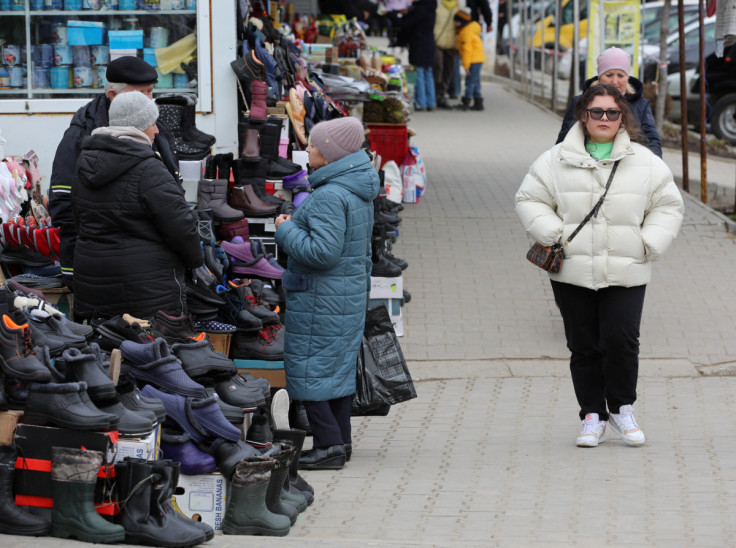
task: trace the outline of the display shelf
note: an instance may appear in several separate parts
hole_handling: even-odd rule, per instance
[[[195,34],[197,43],[196,57],[197,87],[181,87],[182,82],[176,87],[169,82],[161,81],[166,87],[155,88],[153,93],[194,93],[198,96],[197,111],[210,112],[212,107],[209,9],[204,9],[204,2],[197,2],[198,9],[174,9],[152,10],[145,9],[123,10],[108,9],[90,10],[80,9],[70,10],[56,9],[52,10],[34,9],[27,2],[23,10],[0,10],[0,42],[18,49],[15,55],[21,54],[27,73],[25,85],[9,87],[8,75],[3,73],[3,86],[0,90],[1,112],[11,114],[20,113],[31,114],[35,113],[68,112],[74,106],[67,101],[79,101],[93,98],[104,92],[104,86],[93,87],[94,81],[85,80],[87,86],[75,88],[33,87],[33,81],[49,87],[53,80],[32,79],[34,68],[54,68],[49,64],[49,57],[57,55],[56,48],[69,46],[73,48],[81,43],[70,43],[72,21],[101,22],[105,30],[112,31],[126,26],[126,19],[138,19],[138,28],[130,30],[143,31],[146,47],[153,38],[152,29],[164,29],[158,31],[159,45],[148,46],[150,50],[166,47],[191,34]],[[89,46],[111,49],[107,39],[94,36],[95,41],[89,41]],[[155,65],[147,56],[150,52],[138,46],[136,54]],[[73,50],[74,62],[63,62],[74,68],[77,52]],[[64,34],[56,34],[56,26],[64,27]],[[63,56],[70,55],[68,48],[57,54]],[[14,85],[19,75],[11,72]],[[69,38],[66,38],[66,26],[70,27]],[[83,60],[77,66],[88,67]],[[108,61],[97,64],[104,66]],[[48,46],[54,47],[50,52]]]
[[[35,16],[57,15],[55,16],[74,15],[92,16],[99,15],[110,16],[133,15],[194,15],[197,10],[104,10],[33,10],[29,11],[30,15]],[[24,15],[25,11],[0,11],[0,14],[17,14]]]

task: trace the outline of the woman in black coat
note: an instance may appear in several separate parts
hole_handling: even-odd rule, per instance
[[[435,46],[434,32],[437,4],[437,0],[415,0],[409,10],[402,10],[400,18],[394,11],[389,13],[393,23],[408,33],[409,53],[409,62],[414,66],[417,76],[417,81],[415,91],[415,106],[417,111],[432,110],[436,107],[436,100],[433,71]]]
[[[643,84],[637,79],[629,75],[631,71],[631,56],[620,48],[612,47],[604,51],[597,59],[597,66],[598,76],[589,79],[584,83],[583,90],[584,92],[597,83],[610,84],[617,88],[627,101],[632,112],[647,140],[646,146],[661,159],[662,155],[661,139],[657,131],[649,101],[642,96]],[[575,96],[572,101],[565,115],[556,143],[558,144],[562,142],[575,121],[575,107],[580,96]]]
[[[72,207],[78,234],[74,258],[75,282],[74,286],[75,312],[80,318],[108,317],[125,313],[141,318],[152,317],[159,309],[173,316],[186,314],[185,269],[200,266],[203,261],[196,220],[186,203],[183,190],[151,147],[157,131],[158,110],[154,102],[138,91],[119,94],[111,103],[109,114],[110,126],[96,129],[84,140],[77,164],[77,173],[80,183],[72,188]]]

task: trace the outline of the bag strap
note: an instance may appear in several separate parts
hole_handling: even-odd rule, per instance
[[[606,185],[604,192],[597,203],[573,232],[562,245],[562,247],[566,247],[569,242],[574,238],[583,227],[592,217],[597,216],[598,213],[606,195],[610,187],[616,171],[620,160],[616,160],[614,164]]]

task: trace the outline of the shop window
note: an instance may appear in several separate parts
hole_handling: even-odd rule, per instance
[[[174,92],[197,92],[198,73],[197,52],[197,13],[195,0],[0,0],[0,50],[3,54],[0,69],[0,106],[5,99],[86,99],[104,91],[106,68],[110,60],[122,55],[135,55],[143,58],[159,70],[159,80],[153,93]]]

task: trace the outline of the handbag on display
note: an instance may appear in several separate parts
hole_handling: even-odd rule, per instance
[[[383,304],[367,310],[364,336],[358,356],[356,371],[356,393],[353,400],[351,414],[355,415],[364,414],[387,414],[386,406],[403,402],[417,397],[414,385],[392,324],[388,311]]]
[[[596,216],[609,189],[618,166],[619,162],[618,159],[614,164],[606,185],[604,192],[597,203],[573,232],[563,243],[556,243],[551,246],[543,246],[536,241],[528,251],[526,257],[531,263],[548,272],[557,273],[560,271],[564,257],[564,251],[569,243],[592,217]]]

